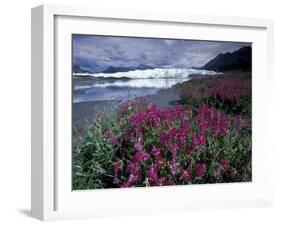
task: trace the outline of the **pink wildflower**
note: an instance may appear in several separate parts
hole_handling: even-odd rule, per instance
[[[140,172],[140,168],[139,163],[135,162],[133,162],[129,164],[127,168],[127,170],[130,174],[134,175],[139,176]]]
[[[151,151],[154,156],[159,156],[161,154],[160,150],[161,149],[155,146],[153,146]]]
[[[192,140],[194,148],[195,147],[197,147],[197,146],[206,144],[206,136],[203,134],[199,134],[201,135],[193,135]]]
[[[141,138],[139,138],[135,141],[134,146],[134,148],[138,151],[142,151],[142,147]]]
[[[150,182],[154,185],[158,184],[158,179],[157,170],[155,166],[153,164],[147,171],[148,178],[149,182]]]
[[[206,166],[203,162],[202,164],[197,164],[196,167],[196,172],[198,177],[203,177],[205,174],[206,170]]]
[[[180,163],[175,162],[177,161],[172,161],[172,163],[170,165],[171,172],[174,177],[177,173],[179,164]]]
[[[119,145],[119,142],[117,136],[113,135],[112,134],[111,139],[112,143],[115,145]]]
[[[176,158],[177,152],[178,154],[179,146],[176,144],[172,144],[171,147],[171,151],[173,158]]]
[[[129,178],[128,179],[125,183],[122,184],[121,188],[124,188],[131,187],[134,183],[135,182],[139,179],[138,178],[136,175],[130,174]]]
[[[147,152],[143,151],[140,151],[136,152],[134,159],[134,161],[139,162],[147,161],[149,157],[149,154]]]
[[[192,178],[190,169],[186,169],[188,170],[185,170],[181,173],[180,178],[181,180],[186,181],[190,180]]]
[[[229,167],[229,161],[227,160],[221,160],[220,165],[223,170],[223,171],[227,171]]]

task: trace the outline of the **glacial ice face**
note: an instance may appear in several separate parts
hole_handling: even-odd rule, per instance
[[[128,78],[133,79],[162,78],[187,78],[192,74],[209,75],[213,75],[217,74],[216,72],[212,71],[197,69],[176,69],[154,68],[156,69],[139,70],[135,70],[126,72],[106,73],[74,73],[74,75],[79,76],[90,76],[104,78]]]

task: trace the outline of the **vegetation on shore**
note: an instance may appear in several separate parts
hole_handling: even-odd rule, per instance
[[[201,77],[197,79],[196,78],[186,82],[178,84],[176,87],[181,89],[181,99],[180,103],[188,107],[195,108],[203,104],[208,105],[206,106],[214,107],[223,112],[229,114],[236,114],[251,117],[251,77],[249,73],[243,73],[241,74],[229,74],[217,76],[213,76],[208,78],[203,78]]]
[[[80,136],[73,136],[73,189],[115,188],[172,185],[219,183],[251,181],[251,75],[240,74],[242,75],[233,75],[193,79],[176,86],[180,91],[181,101],[173,108],[161,109],[142,98],[127,102],[120,107],[117,114],[109,115],[101,112],[95,122],[87,127]],[[73,133],[77,133],[75,127]]]

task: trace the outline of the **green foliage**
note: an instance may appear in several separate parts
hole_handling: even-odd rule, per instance
[[[236,114],[248,116],[251,116],[251,98],[252,100],[251,91],[251,77],[243,74],[230,77],[229,75],[221,76],[217,78],[197,79],[191,80],[181,84],[176,87],[181,89],[181,104],[188,106],[192,108],[196,108],[203,103],[208,106],[216,108],[228,114]]]
[[[95,122],[87,125],[83,130],[77,128],[73,128],[73,179],[72,184],[74,190],[134,186],[138,187],[143,186],[190,184],[219,183],[251,181],[251,170],[251,94],[249,86],[250,78],[239,77],[234,80],[224,81],[224,77],[205,79],[196,79],[179,85],[176,87],[182,89],[181,102],[185,108],[159,109],[150,105],[143,100],[136,100],[123,104],[116,113],[111,115],[101,112]],[[156,174],[157,182],[153,178],[153,172],[148,173],[151,167],[158,165]],[[161,159],[157,159],[152,152],[154,147],[159,148]],[[132,163],[136,165],[138,172],[135,176],[130,170]],[[201,136],[207,140],[196,145],[195,139]],[[144,160],[137,160],[137,154],[143,153],[147,155]],[[176,157],[171,150],[174,144],[178,145]],[[172,172],[171,167],[173,162],[176,162],[176,172]],[[190,173],[190,178],[183,179],[184,172]],[[120,163],[118,170],[116,172],[116,163]],[[163,138],[164,133],[168,134],[169,138]],[[230,91],[222,92],[225,88],[230,88]],[[137,177],[131,182],[132,175]],[[200,115],[200,107],[203,113]],[[226,121],[226,125],[220,124]],[[184,138],[181,142],[179,137]],[[166,139],[168,144],[164,144]]]
[[[95,123],[95,125],[89,125],[83,133],[83,137],[78,139],[74,140],[73,145],[73,190],[82,189],[86,189],[101,188],[105,187],[112,186],[112,178],[114,178],[113,167],[113,163],[116,159],[118,148],[115,144],[114,146],[111,141],[105,137],[105,133],[110,127],[113,131],[118,133],[118,125],[114,118],[115,117],[101,117],[100,120]]]

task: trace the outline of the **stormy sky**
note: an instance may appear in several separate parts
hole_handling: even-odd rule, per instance
[[[137,38],[115,37],[104,36],[84,35],[73,35],[73,65],[79,66],[85,70],[89,70],[93,72],[98,72],[106,69],[110,66],[117,67],[135,67],[141,64],[155,67],[176,68],[183,68],[198,67],[202,66],[210,60],[220,53],[228,52],[232,52],[244,46],[249,45],[248,43],[228,42],[201,41],[187,40],[158,39],[146,38]]]

